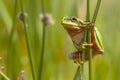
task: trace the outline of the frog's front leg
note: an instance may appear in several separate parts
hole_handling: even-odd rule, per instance
[[[91,27],[94,27],[94,23],[92,22],[86,22],[82,24],[79,24],[79,26],[85,30]]]
[[[82,42],[81,45],[82,50],[87,49],[85,48],[89,46],[92,47],[93,45],[93,43]]]
[[[93,46],[93,43],[90,43],[84,42],[80,45],[85,46],[87,47],[88,46],[91,46],[89,47]]]
[[[94,43],[91,43],[83,42],[79,45],[74,44],[74,45],[78,51],[79,50],[82,51],[86,49],[88,47],[86,46],[91,46],[92,48],[93,44]]]

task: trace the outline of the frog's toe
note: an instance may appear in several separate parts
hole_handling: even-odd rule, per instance
[[[82,45],[85,46],[93,46],[93,43],[91,43],[83,42]]]

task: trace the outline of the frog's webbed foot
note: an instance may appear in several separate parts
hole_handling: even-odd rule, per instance
[[[77,49],[83,51],[81,50],[86,50],[88,46],[92,47],[93,45],[93,43],[82,42],[79,47],[78,45],[77,47],[76,43],[75,46]]]
[[[91,43],[83,42],[81,45],[82,49],[85,49],[90,46],[91,48],[93,45],[93,43]]]
[[[82,64],[84,64],[84,61],[82,61],[78,58],[76,59],[74,59],[74,63],[75,63],[79,66]]]
[[[91,27],[94,27],[94,23],[92,22],[87,22],[84,24],[80,24],[79,26],[85,30]]]

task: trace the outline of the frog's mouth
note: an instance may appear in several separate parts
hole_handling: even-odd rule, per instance
[[[79,25],[77,24],[79,23],[75,23],[71,22],[71,19],[70,18],[66,18],[66,17],[62,19],[61,23],[66,30],[72,32],[79,32],[83,30],[83,28]]]
[[[77,26],[79,25],[71,24],[73,25],[69,24],[62,24],[66,30],[72,31],[76,31],[77,32],[82,30],[82,27]]]

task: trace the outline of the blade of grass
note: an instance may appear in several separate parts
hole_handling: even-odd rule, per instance
[[[6,80],[10,80],[4,73],[0,71],[0,75]]]
[[[14,14],[13,18],[12,29],[11,28],[10,38],[8,39],[10,39],[8,44],[9,44],[10,47],[12,39],[14,33],[15,27],[15,20],[17,9],[17,0],[15,0],[14,11],[14,12],[13,16]]]
[[[90,22],[90,0],[87,0],[87,7],[86,20],[88,22]]]
[[[92,80],[92,50],[90,46],[88,48],[89,60],[89,80]],[[91,30],[90,28],[87,32],[87,42],[90,43],[91,43]]]
[[[89,80],[92,80],[92,51],[91,47],[88,47],[89,57]],[[94,14],[92,20],[93,23],[95,23],[96,19],[99,9],[101,1],[102,0],[98,0]],[[90,22],[90,9],[89,11],[90,7],[90,3],[89,0],[87,0],[87,12],[86,21]],[[87,42],[90,43],[91,43],[91,32],[92,28],[91,28],[87,30]]]
[[[88,48],[89,60],[89,80],[92,80],[92,50],[90,46],[88,46],[87,50]],[[90,22],[90,0],[87,0],[87,8],[86,21]],[[91,43],[91,29],[90,27],[87,31],[87,37],[86,35],[88,44]]]
[[[77,80],[77,79],[80,74],[80,67],[79,65],[77,69],[74,77],[73,80]]]
[[[95,23],[99,9],[101,2],[101,0],[98,0],[97,3],[94,13],[92,20],[93,23]]]
[[[44,19],[45,13],[45,9],[44,0],[41,0],[41,5],[43,17],[43,28],[42,41],[42,46],[40,60],[39,70],[38,74],[39,72],[38,76],[38,80],[41,80],[42,78],[43,64],[44,55],[45,41],[46,27],[46,25],[44,21],[46,20]]]
[[[8,11],[6,6],[5,5],[4,0],[0,0],[0,16],[3,20],[8,31],[10,34],[11,29],[12,25],[11,27],[12,23],[12,20],[10,14],[9,16],[9,11]],[[15,6],[15,8],[16,8],[16,7]],[[14,10],[15,10],[15,9],[14,8]]]
[[[23,17],[23,25],[25,33],[26,41],[27,45],[28,53],[30,64],[31,69],[32,73],[33,80],[36,80],[35,76],[34,63],[33,65],[32,52],[31,51],[29,38],[27,28],[25,22],[24,16],[24,12],[23,7],[22,0],[20,0],[20,4],[21,10]]]
[[[84,64],[85,63],[81,64],[81,71],[80,69],[81,73],[80,71],[81,76],[81,80],[85,80],[83,78],[84,74],[83,76],[84,68]],[[85,50],[82,51],[81,61],[83,61],[84,63],[85,57]],[[87,31],[85,31],[84,41],[87,41]]]
[[[43,24],[43,33],[42,37],[43,35],[42,40],[42,46],[40,59],[40,65],[39,69],[38,80],[41,80],[42,76],[43,66],[44,52],[45,44],[45,37],[46,31],[45,27],[46,27],[44,23]]]
[[[92,51],[91,47],[88,47],[89,57],[89,80],[92,80]],[[99,5],[100,7],[101,0],[98,0],[94,14],[92,20],[93,23],[95,23],[97,15],[99,10]],[[90,28],[90,30],[89,28],[85,34],[85,41],[88,41],[86,42],[91,43],[91,32],[92,28]],[[90,2],[91,1],[87,0],[87,10],[86,21],[90,22]],[[83,78],[82,79],[83,75],[83,72],[84,64],[81,64],[80,73],[80,79],[82,80]],[[84,57],[85,53],[84,50],[81,58],[82,61],[84,61]],[[78,73],[76,73],[75,76],[76,78],[73,79],[76,79],[77,77]],[[78,72],[78,68],[77,71],[75,72]]]
[[[13,78],[12,74],[13,75],[12,73],[11,75],[12,70],[13,72],[11,62],[12,62],[12,58],[13,52],[12,54],[13,46],[13,41],[12,43],[14,33],[15,31],[15,24],[16,18],[15,20],[17,9],[17,4],[18,0],[15,0],[14,5],[13,18],[12,24],[12,28],[10,32],[8,43],[7,52],[7,59],[6,57],[7,61],[7,63],[6,70],[7,68],[6,72],[7,70],[7,75],[11,78]]]

